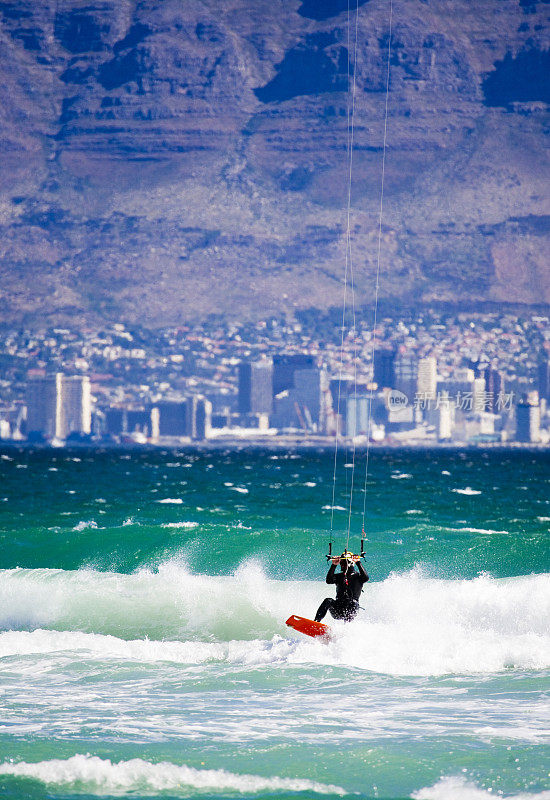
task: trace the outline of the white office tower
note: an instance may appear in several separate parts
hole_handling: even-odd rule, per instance
[[[66,377],[61,372],[56,375],[32,380],[27,387],[27,429],[29,434],[36,433],[42,434],[47,438],[65,440],[70,433],[90,434],[91,430],[91,401],[90,382],[87,376]]]
[[[368,396],[348,397],[345,402],[345,432],[346,436],[351,438],[361,435],[367,435],[369,431],[369,420],[370,400]]]
[[[427,357],[419,360],[418,364],[417,387],[418,396],[426,400],[435,400],[437,389],[437,359],[434,357]]]
[[[472,386],[473,396],[473,409],[475,414],[481,414],[485,412],[488,404],[486,397],[486,383],[484,377],[479,377],[474,379]]]
[[[455,409],[454,404],[449,397],[448,392],[443,392],[441,398],[440,396],[437,412],[437,435],[439,441],[447,441],[452,439],[452,436],[454,424],[454,413]]]
[[[80,376],[68,377],[61,375],[61,396],[60,400],[61,410],[61,423],[58,438],[65,439],[70,433],[91,434],[91,400],[90,381],[88,376]]]

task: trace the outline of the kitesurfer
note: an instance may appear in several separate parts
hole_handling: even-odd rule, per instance
[[[333,618],[340,620],[351,621],[356,615],[359,608],[359,598],[361,594],[363,585],[368,581],[369,577],[360,561],[360,557],[346,550],[341,556],[331,558],[332,562],[326,577],[326,584],[336,584],[336,599],[325,598],[321,604],[315,616],[315,621],[321,621],[329,610]],[[339,564],[341,571],[336,574],[336,568]]]

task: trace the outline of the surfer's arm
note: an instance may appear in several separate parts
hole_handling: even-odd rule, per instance
[[[332,584],[336,583],[335,576],[336,564],[331,564],[331,565],[327,574],[326,579],[326,583],[328,584]]]
[[[362,563],[358,560],[356,563],[362,583],[368,582],[369,578],[369,577]]]

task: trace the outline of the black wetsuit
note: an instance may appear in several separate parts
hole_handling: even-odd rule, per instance
[[[336,565],[331,565],[326,578],[326,584],[336,584],[336,599],[326,598],[321,604],[315,616],[316,621],[322,620],[328,610],[335,619],[352,620],[356,615],[359,608],[358,601],[362,591],[363,584],[368,581],[369,577],[360,561],[357,561],[358,572],[351,565],[346,573],[342,572],[335,574]]]

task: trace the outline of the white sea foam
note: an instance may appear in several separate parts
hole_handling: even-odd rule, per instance
[[[160,500],[154,501],[161,504],[183,504],[183,500],[180,498],[166,498]]]
[[[185,529],[191,529],[199,527],[199,523],[195,521],[182,521],[178,522],[163,523],[162,528]]]
[[[550,666],[550,574],[496,580],[486,574],[474,580],[443,580],[427,578],[420,571],[391,575],[386,581],[367,585],[361,602],[365,609],[352,624],[333,623],[334,641],[327,645],[299,636],[285,627],[284,621],[292,612],[311,617],[328,590],[321,582],[268,580],[259,565],[248,561],[233,576],[194,575],[175,561],[161,565],[158,572],[143,570],[130,575],[89,571],[66,572],[59,570],[7,570],[0,572],[0,628],[11,633],[2,635],[2,652],[14,655],[36,645],[53,651],[84,648],[111,657],[200,662],[210,659],[250,664],[275,662],[339,664],[380,673],[415,675],[490,673],[512,669],[542,669]],[[29,630],[51,628],[49,639],[43,631],[31,640]],[[68,635],[103,637],[97,640],[67,640]],[[109,636],[121,643],[114,645]]]
[[[477,533],[484,534],[508,534],[509,532],[504,530],[488,529],[472,527],[462,527],[460,528],[448,528],[447,530],[459,532]]]
[[[461,776],[442,777],[437,783],[430,787],[423,788],[412,793],[412,799],[417,800],[490,800],[497,796],[503,800],[550,800],[550,791],[544,791],[536,793],[503,794],[500,790],[497,794],[478,787],[472,782]]]
[[[249,490],[247,488],[238,486],[233,486],[229,487],[231,491],[233,491],[244,494],[248,494]]]
[[[303,484],[305,487],[309,487],[312,488],[317,486],[317,484],[316,482],[308,481]]]
[[[416,515],[424,513],[421,511],[423,510],[415,509],[410,509],[405,512],[408,515]]]
[[[73,530],[79,532],[88,529],[97,529],[98,527],[97,523],[93,519],[88,521],[81,521],[74,526]]]
[[[468,496],[473,496],[482,494],[481,490],[476,490],[470,487],[465,487],[464,489],[454,488],[451,490],[452,492]]]
[[[237,774],[219,769],[199,769],[167,762],[153,763],[140,759],[133,759],[116,763],[96,756],[78,754],[67,759],[54,759],[35,763],[21,762],[5,762],[0,765],[0,774],[32,778],[50,786],[55,786],[77,793],[87,794],[91,793],[117,795],[152,793],[167,791],[178,796],[187,797],[189,793],[209,791],[248,794],[277,791],[302,792],[343,795],[347,793],[343,788],[306,779],[294,778],[268,777],[246,774]]]

